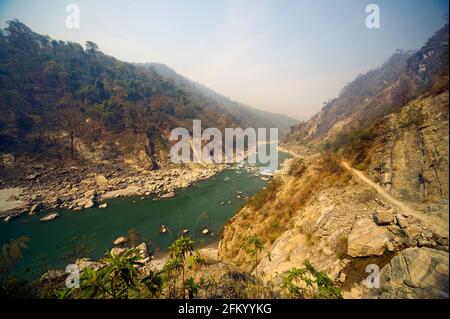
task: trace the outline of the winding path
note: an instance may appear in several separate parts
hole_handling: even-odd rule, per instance
[[[412,208],[405,203],[393,197],[387,192],[379,185],[368,178],[364,173],[353,168],[345,161],[341,161],[342,166],[347,170],[353,175],[359,178],[361,181],[375,189],[379,195],[392,205],[400,209],[407,215],[413,216],[422,222],[430,229],[434,232],[440,235],[448,236],[448,221],[444,220],[444,219],[437,216],[430,216],[423,212],[418,211]]]

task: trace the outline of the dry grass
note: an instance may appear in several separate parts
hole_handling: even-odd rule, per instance
[[[294,226],[294,217],[311,201],[315,200],[315,195],[322,189],[338,184],[343,184],[347,182],[350,176],[341,166],[337,157],[331,154],[325,154],[319,159],[310,164],[300,160],[292,162],[295,167],[291,167],[289,176],[283,181],[278,179],[269,184],[266,190],[259,192],[252,197],[244,208],[239,211],[229,224],[225,227],[222,254],[227,259],[242,266],[243,269],[249,269],[252,261],[243,249],[245,238],[255,235],[264,243],[265,251],[269,251],[271,246],[279,236]]]

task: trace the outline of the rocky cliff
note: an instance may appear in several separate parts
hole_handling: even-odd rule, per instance
[[[289,270],[302,267],[307,260],[319,270],[324,272],[340,286],[346,298],[448,298],[448,272],[449,266],[448,243],[448,176],[449,172],[448,155],[449,114],[448,101],[448,59],[443,57],[443,51],[448,55],[447,25],[432,37],[422,49],[416,52],[398,52],[382,67],[359,77],[345,88],[340,96],[309,121],[295,128],[282,145],[297,156],[288,161],[266,190],[256,195],[225,227],[219,251],[222,260],[231,261],[249,271],[279,285]],[[256,263],[246,247],[250,238],[259,238],[263,246]],[[375,276],[380,285],[371,286],[367,277],[375,271],[381,274]]]

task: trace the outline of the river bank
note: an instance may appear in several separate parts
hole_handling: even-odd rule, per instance
[[[19,183],[20,187],[11,187],[0,190],[1,197],[0,204],[0,216],[10,219],[25,214],[34,215],[40,211],[52,209],[66,209],[74,211],[78,211],[95,207],[105,200],[113,198],[131,196],[173,197],[177,189],[186,188],[198,181],[207,179],[222,171],[229,166],[222,165],[200,165],[188,167],[163,168],[158,170],[137,172],[125,172],[113,169],[109,172],[90,172],[74,167],[54,175],[54,179],[48,180],[40,178],[42,174],[39,172],[29,175],[25,178],[26,182]],[[75,178],[68,178],[68,175],[75,175]]]

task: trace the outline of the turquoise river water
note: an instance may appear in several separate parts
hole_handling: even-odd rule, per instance
[[[28,247],[17,264],[16,272],[24,277],[36,277],[48,268],[59,268],[64,269],[67,264],[73,263],[76,258],[87,257],[94,259],[99,258],[113,247],[112,243],[118,236],[125,236],[132,228],[139,234],[139,242],[145,241],[150,249],[155,255],[165,253],[172,241],[178,237],[182,229],[189,229],[190,235],[199,247],[216,242],[220,239],[223,226],[235,213],[237,209],[245,204],[245,197],[253,195],[268,182],[250,172],[245,168],[231,167],[206,180],[196,182],[188,188],[178,190],[176,197],[153,202],[152,197],[130,197],[107,200],[108,208],[104,209],[94,208],[76,212],[64,210],[57,210],[61,217],[49,222],[40,222],[43,213],[32,216],[22,216],[8,223],[0,222],[0,246],[21,235],[29,238]],[[291,156],[279,152],[279,163]],[[160,235],[160,225],[165,225],[169,231]],[[201,232],[206,228],[210,231],[206,236]]]

